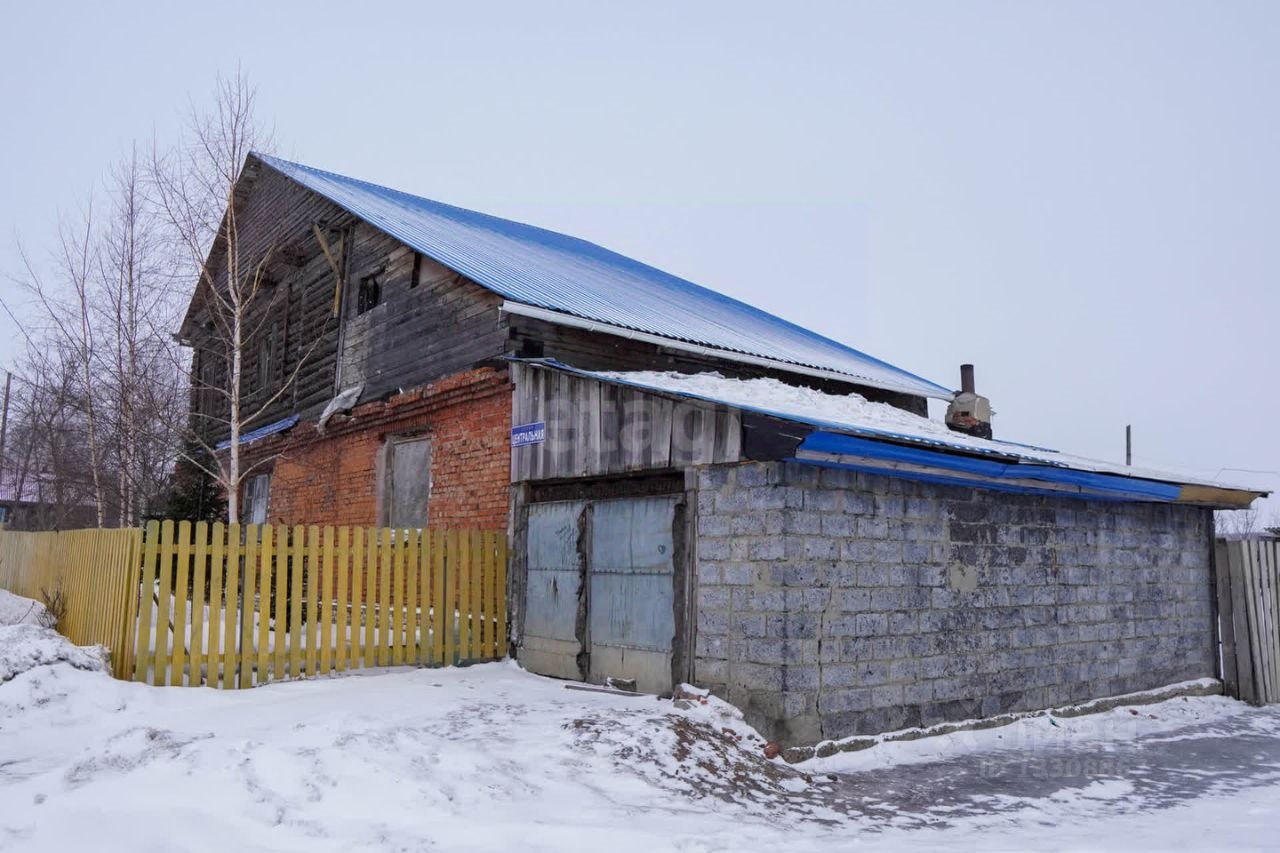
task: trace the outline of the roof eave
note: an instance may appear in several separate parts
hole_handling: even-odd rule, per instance
[[[728,361],[765,367],[800,375],[832,380],[915,396],[949,401],[954,397],[954,393],[933,385],[898,384],[876,379],[723,349],[685,341],[605,323],[542,307],[506,300],[499,309],[503,312],[533,318],[594,332],[637,340],[679,351],[718,358]]]

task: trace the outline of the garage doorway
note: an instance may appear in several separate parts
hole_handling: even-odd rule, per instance
[[[661,693],[672,689],[679,668],[677,635],[684,623],[678,614],[685,597],[678,593],[685,580],[682,534],[684,499],[682,494],[531,503],[527,508],[527,575],[521,660],[529,670],[552,676],[603,683],[608,677],[633,679],[641,692]]]

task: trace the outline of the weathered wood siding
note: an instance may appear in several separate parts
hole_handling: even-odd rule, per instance
[[[363,401],[373,400],[472,368],[505,353],[507,333],[496,295],[425,257],[270,168],[250,161],[238,206],[242,264],[264,259],[269,287],[256,302],[246,325],[250,332],[243,348],[242,386],[246,413],[257,410],[287,383],[292,383],[248,428],[264,425],[296,413],[307,419],[316,417],[338,390],[364,384]],[[210,314],[197,306],[186,329],[194,349],[193,376],[214,387],[227,388],[228,355],[212,330]],[[214,392],[195,391],[192,402],[199,428],[209,442],[227,437],[227,398]],[[312,227],[318,224],[342,270],[340,316],[334,317],[335,276]],[[359,282],[367,275],[378,275],[380,294],[378,305],[362,313],[357,310]],[[225,262],[215,254],[214,276],[225,283]]]
[[[606,475],[651,470],[680,469],[690,465],[738,461],[741,456],[741,425],[738,410],[696,401],[679,401],[629,388],[528,365],[516,364],[511,368],[515,391],[513,398],[513,425],[543,422],[546,426],[545,442],[512,449],[512,481],[517,482]]]
[[[459,274],[401,244],[363,222],[355,227],[344,312],[340,387],[365,386],[364,399],[376,399],[399,389],[410,389],[503,355],[507,329],[499,311],[500,298]],[[378,305],[360,315],[357,311],[359,281],[369,275],[378,275],[381,293]]]

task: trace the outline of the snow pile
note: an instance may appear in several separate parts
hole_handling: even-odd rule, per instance
[[[615,381],[732,406],[765,411],[780,418],[815,424],[838,430],[872,430],[918,441],[942,443],[955,448],[978,450],[1034,463],[1162,481],[1248,489],[1253,487],[1230,484],[1183,473],[1116,464],[1018,443],[978,438],[950,430],[943,422],[911,413],[885,403],[873,402],[856,393],[840,395],[789,385],[773,378],[742,379],[730,378],[714,372],[691,374],[657,371],[634,371],[630,372],[597,372],[589,374],[607,381]]]
[[[106,671],[108,654],[103,646],[80,647],[75,645],[52,629],[32,624],[0,625],[0,683],[6,682],[21,674],[38,667],[64,663],[76,669],[91,671]]]
[[[1079,718],[1057,721],[1074,734],[1073,748],[1088,756],[1110,756],[1166,718],[1222,720],[1222,737],[1208,742],[1195,728],[1169,728],[1162,749],[1177,750],[1184,736],[1194,770],[1182,784],[1204,784],[1210,796],[1150,814],[1140,789],[1156,771],[1139,765],[1124,779],[1113,773],[1038,789],[1020,777],[997,794],[980,791],[982,766],[894,764],[918,744],[890,741],[871,750],[888,768],[845,775],[763,759],[762,741],[733,707],[694,692],[678,701],[566,689],[564,682],[529,675],[510,662],[461,668],[387,671],[285,683],[244,691],[150,687],[81,671],[64,662],[29,669],[0,685],[0,848],[38,851],[163,849],[343,851],[353,850],[546,851],[769,851],[807,853],[837,849],[1081,849],[1119,838],[1126,847],[1161,850],[1180,844],[1245,847],[1271,841],[1276,781],[1212,790],[1216,752],[1227,737],[1246,738],[1243,774],[1279,772],[1262,753],[1280,736],[1280,710],[1251,710],[1217,697],[1143,707],[1127,729]],[[1228,715],[1228,704],[1261,721],[1254,731]],[[943,752],[952,735],[930,739]]]
[[[56,627],[56,620],[39,601],[14,594],[0,588],[0,626],[25,624],[51,628]]]

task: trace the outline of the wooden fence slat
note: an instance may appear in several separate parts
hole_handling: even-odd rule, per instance
[[[222,522],[215,522],[211,529],[210,584],[210,603],[207,651],[207,686],[215,688],[219,686],[223,658],[222,653],[224,599],[224,589],[226,574],[226,530]]]
[[[258,525],[250,524],[244,526],[245,543],[241,603],[241,620],[239,666],[239,688],[252,688],[254,681],[255,645],[255,615],[257,610],[256,593],[256,584],[259,572],[258,551],[260,529]]]
[[[364,581],[365,595],[364,618],[363,667],[368,668],[374,666],[376,661],[376,638],[378,565],[380,531],[375,528],[367,531],[366,554]]]
[[[1250,598],[1248,579],[1245,569],[1242,544],[1237,541],[1225,542],[1228,555],[1228,568],[1230,576],[1234,630],[1236,641],[1237,671],[1239,698],[1247,702],[1255,702],[1257,698],[1256,682],[1254,678],[1253,651],[1254,643],[1248,610],[1248,602]]]
[[[305,528],[296,524],[292,529],[291,545],[289,613],[288,632],[289,662],[289,677],[293,680],[301,676],[303,629],[302,624],[303,590],[303,579],[305,555]]]
[[[320,610],[318,624],[320,634],[319,641],[319,673],[327,675],[332,671],[333,640],[335,565],[336,554],[335,531],[331,525],[323,528],[323,546],[324,554],[322,568]]]
[[[486,658],[496,658],[496,641],[497,631],[496,616],[498,605],[496,566],[497,534],[491,530],[483,532],[484,574],[483,627],[482,639],[483,647],[482,655]]]
[[[393,533],[395,543],[393,557],[392,594],[391,665],[402,665],[404,661],[404,636],[403,638],[405,596],[404,591],[406,574],[405,570],[407,537],[407,529],[397,529]]]
[[[1259,577],[1262,597],[1262,610],[1265,614],[1264,625],[1266,633],[1266,651],[1268,675],[1268,691],[1265,702],[1269,703],[1280,702],[1280,615],[1277,611],[1276,600],[1276,584],[1268,544],[1260,539],[1251,543],[1255,552],[1254,557]]]
[[[289,592],[289,528],[285,525],[279,525],[277,537],[273,530],[274,580],[271,603],[272,659],[272,680],[280,681],[287,677],[288,602]]]
[[[471,578],[470,617],[470,659],[479,660],[486,656],[483,650],[482,622],[484,569],[483,538],[479,530],[469,531],[470,545],[470,573]]]
[[[1214,546],[1213,562],[1215,573],[1215,588],[1218,617],[1218,627],[1221,652],[1222,678],[1226,695],[1239,698],[1239,685],[1237,673],[1237,658],[1233,616],[1233,606],[1230,585],[1229,563],[1225,541],[1217,540]]]
[[[306,596],[305,656],[307,677],[313,677],[317,674],[319,633],[319,599],[321,580],[321,532],[319,526],[311,525],[308,529],[308,554],[304,584]]]
[[[1260,639],[1259,645],[1255,652],[1255,660],[1259,665],[1261,688],[1259,692],[1259,700],[1264,704],[1270,702],[1278,691],[1276,685],[1275,661],[1271,652],[1271,636],[1273,629],[1270,610],[1265,568],[1260,558],[1259,549],[1255,541],[1245,541],[1245,547],[1249,566],[1252,573],[1258,634]]]
[[[381,549],[379,569],[378,620],[379,633],[377,647],[377,666],[389,666],[391,661],[390,649],[391,635],[391,585],[394,539],[392,529],[384,527],[379,534]]]
[[[136,641],[139,602],[139,568],[142,557],[142,530],[130,530],[127,540],[127,550],[123,557],[122,578],[122,593],[125,604],[125,619],[121,627],[117,647],[121,652],[116,658],[116,678],[125,679],[134,671],[135,657],[137,652]]]
[[[497,618],[497,634],[496,657],[502,659],[508,655],[508,543],[505,531],[501,531],[498,535],[496,561],[497,565],[496,582],[496,593],[498,597]]]
[[[173,621],[174,625],[172,663],[169,684],[173,686],[184,686],[186,661],[188,609],[190,605],[189,584],[189,571],[191,528],[189,520],[181,520],[177,526],[176,562]]]
[[[350,664],[353,669],[364,666],[364,651],[363,632],[364,628],[366,591],[365,578],[366,565],[365,558],[365,529],[357,527],[353,532],[350,603],[351,611],[350,621],[351,627],[351,659]]]
[[[239,688],[238,671],[240,656],[237,644],[240,613],[241,565],[241,558],[243,554],[241,525],[236,522],[227,525],[227,545],[225,554],[226,568],[226,578],[224,588],[225,609],[223,631],[223,689],[235,689]]]
[[[460,653],[458,631],[455,627],[458,619],[457,604],[464,575],[461,569],[462,557],[460,549],[460,539],[458,531],[450,529],[447,534],[446,569],[446,584],[445,597],[442,603],[445,610],[443,625],[445,636],[445,665],[453,665],[458,661]]]
[[[195,687],[203,685],[204,659],[206,643],[205,632],[206,621],[205,617],[208,550],[208,522],[198,521],[194,526],[195,545],[194,550],[194,568],[191,587],[192,593],[190,660],[190,674],[187,685]]]
[[[149,680],[152,663],[152,636],[151,625],[153,609],[153,592],[157,578],[158,566],[158,552],[159,522],[152,520],[146,526],[141,584],[139,590],[139,612],[136,636],[134,681],[145,682]]]
[[[438,530],[431,535],[432,584],[431,603],[432,646],[431,661],[433,665],[440,666],[445,664],[445,615],[447,610],[445,578],[446,536]]]
[[[161,524],[161,536],[159,550],[160,563],[159,572],[160,584],[155,635],[155,659],[152,683],[156,686],[163,686],[166,681],[167,669],[171,658],[170,635],[174,561],[174,524],[172,520],[164,520]]]
[[[349,597],[350,559],[350,527],[341,525],[338,530],[337,572],[335,644],[335,671],[342,672],[346,670],[349,647],[350,618],[351,614]]]
[[[1249,626],[1251,651],[1253,659],[1253,681],[1255,701],[1264,702],[1267,691],[1267,682],[1264,656],[1261,651],[1262,630],[1261,625],[1261,616],[1258,609],[1256,580],[1250,550],[1243,541],[1234,544],[1240,555],[1246,594],[1246,606]]]
[[[431,533],[429,529],[423,528],[419,542],[418,585],[417,599],[418,605],[418,649],[417,664],[425,667],[430,662],[431,642],[430,630],[431,590],[430,582],[431,572]]]
[[[272,636],[270,615],[275,598],[273,590],[273,560],[274,556],[273,541],[273,527],[269,524],[261,526],[260,565],[258,588],[260,601],[258,609],[259,614],[256,683],[260,685],[272,680],[270,669]]]
[[[406,641],[402,663],[417,664],[419,660],[418,621],[418,593],[420,573],[420,530],[407,530],[405,568],[405,633]]]

